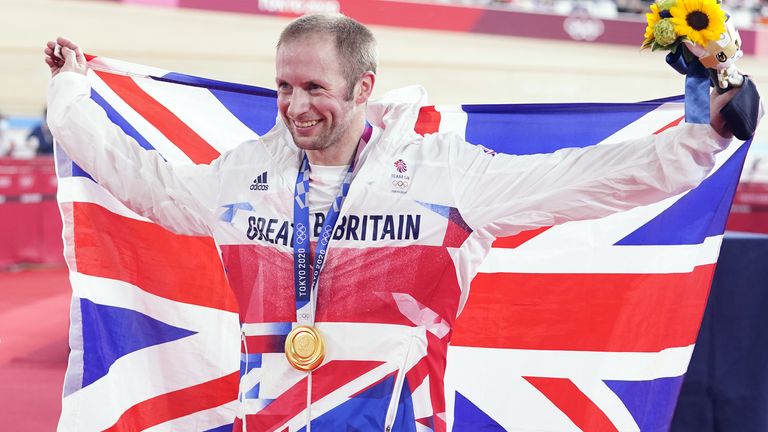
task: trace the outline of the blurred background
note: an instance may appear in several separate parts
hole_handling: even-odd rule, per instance
[[[641,50],[648,0],[431,0],[409,1],[373,0],[0,0],[0,271],[0,332],[0,381],[9,386],[0,395],[0,424],[9,424],[11,416],[25,419],[26,430],[53,430],[58,415],[61,384],[66,361],[69,288],[62,255],[61,224],[55,200],[56,186],[50,134],[44,124],[45,101],[49,72],[42,55],[45,42],[61,34],[75,41],[89,54],[110,57],[190,74],[274,88],[274,48],[279,32],[290,19],[307,12],[340,11],[371,26],[379,41],[380,61],[376,94],[411,83],[426,86],[432,104],[575,102],[633,102],[682,94],[685,79],[666,65],[662,53]],[[764,125],[755,139],[728,227],[734,231],[768,233],[768,129]],[[723,4],[740,31],[746,56],[738,62],[741,70],[753,76],[763,95],[768,95],[768,0],[723,0]],[[18,395],[34,394],[35,404]]]
[[[403,85],[418,83],[426,87],[433,103],[518,103],[586,101],[639,101],[683,93],[683,79],[664,64],[663,54],[640,50],[645,24],[643,15],[650,2],[642,0],[452,0],[424,0],[415,3],[384,0],[208,0],[126,0],[120,1],[0,0],[0,111],[5,117],[4,151],[22,157],[34,154],[34,144],[21,135],[40,121],[49,74],[41,53],[45,41],[62,34],[78,42],[86,52],[198,75],[273,88],[274,84],[274,46],[280,30],[290,18],[307,11],[341,11],[372,26],[380,42],[380,68],[376,90],[378,94]],[[725,0],[724,4],[739,27],[747,56],[738,62],[741,69],[753,75],[764,89],[768,80],[768,31],[764,29],[768,8],[768,2]],[[754,148],[763,147],[768,140],[763,130]]]

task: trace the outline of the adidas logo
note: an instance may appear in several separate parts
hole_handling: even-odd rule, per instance
[[[268,172],[265,171],[260,175],[256,178],[250,186],[250,190],[259,191],[265,191],[269,189],[268,180]]]

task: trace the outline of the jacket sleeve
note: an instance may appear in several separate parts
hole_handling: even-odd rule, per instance
[[[457,137],[452,139],[450,156],[451,182],[458,209],[470,226],[487,229],[494,236],[508,236],[524,230],[559,224],[569,221],[600,218],[616,212],[656,202],[697,186],[714,166],[716,153],[725,148],[730,140],[721,137],[708,125],[684,124],[659,134],[617,144],[598,145],[582,148],[565,148],[550,154],[516,156],[499,154],[492,157],[476,146],[468,145]]]
[[[50,83],[48,98],[48,123],[58,145],[82,168],[87,172],[103,187],[130,209],[172,231],[181,234],[210,235],[210,225],[214,219],[211,207],[204,204],[215,199],[216,176],[219,159],[211,165],[203,165],[175,168],[168,163],[155,151],[148,151],[140,147],[136,141],[111,122],[103,109],[90,98],[90,87],[85,76],[68,72],[57,75]]]

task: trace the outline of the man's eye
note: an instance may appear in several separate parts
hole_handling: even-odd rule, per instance
[[[323,87],[317,84],[311,84],[308,86],[308,90],[311,91],[318,91],[323,89]]]
[[[285,83],[282,83],[278,85],[278,91],[283,92],[281,93],[286,93],[291,91],[291,86]]]

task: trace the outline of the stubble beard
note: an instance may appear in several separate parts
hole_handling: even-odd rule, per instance
[[[349,124],[343,125],[345,126],[335,125],[331,130],[325,130],[319,135],[312,137],[305,137],[299,136],[293,124],[289,129],[290,132],[295,144],[299,147],[305,150],[324,150],[339,142],[346,133],[349,128]],[[298,145],[299,141],[305,143],[304,145]]]
[[[291,123],[288,129],[297,147],[311,151],[324,150],[340,142],[347,134],[352,125],[352,110],[350,109],[345,117],[341,122],[335,121],[330,129],[326,129],[320,134],[311,138],[311,143],[308,145],[298,145],[301,139],[305,140],[309,137],[302,137],[297,133],[295,124]],[[323,122],[328,121],[324,118]]]

